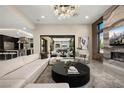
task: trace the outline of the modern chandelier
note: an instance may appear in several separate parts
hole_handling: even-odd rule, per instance
[[[53,6],[55,15],[57,15],[59,19],[63,19],[68,18],[71,16],[73,16],[77,15],[77,9],[80,7],[77,5],[55,5]]]

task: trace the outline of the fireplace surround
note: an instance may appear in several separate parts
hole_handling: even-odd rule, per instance
[[[111,52],[111,59],[122,62],[124,62],[124,52]]]

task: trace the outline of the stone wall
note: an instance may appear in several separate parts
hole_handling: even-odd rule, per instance
[[[124,52],[124,46],[110,46],[109,43],[109,30],[115,27],[122,26],[124,26],[124,6],[113,6],[110,8],[105,12],[103,17],[105,26],[104,33],[104,55],[105,59],[110,59],[111,57],[111,52]]]

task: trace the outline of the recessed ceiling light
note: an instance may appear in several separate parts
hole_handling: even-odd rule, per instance
[[[17,32],[16,34],[19,35],[21,33]]]
[[[89,17],[90,16],[85,16],[85,19],[88,19]]]
[[[41,18],[45,18],[45,16],[41,16]]]
[[[23,27],[23,30],[26,30],[26,27]]]

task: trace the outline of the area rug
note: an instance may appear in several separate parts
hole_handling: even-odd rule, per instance
[[[90,69],[90,74],[91,72],[90,77],[90,81],[85,85],[79,88],[123,88],[124,86],[124,82],[122,82],[116,78],[109,74],[104,72],[104,68],[102,64],[100,63],[94,63],[96,64],[91,64],[89,65]],[[41,72],[41,74],[38,79],[37,79],[35,83],[54,83],[56,82],[52,79],[51,74],[52,66],[48,66],[42,74]]]

